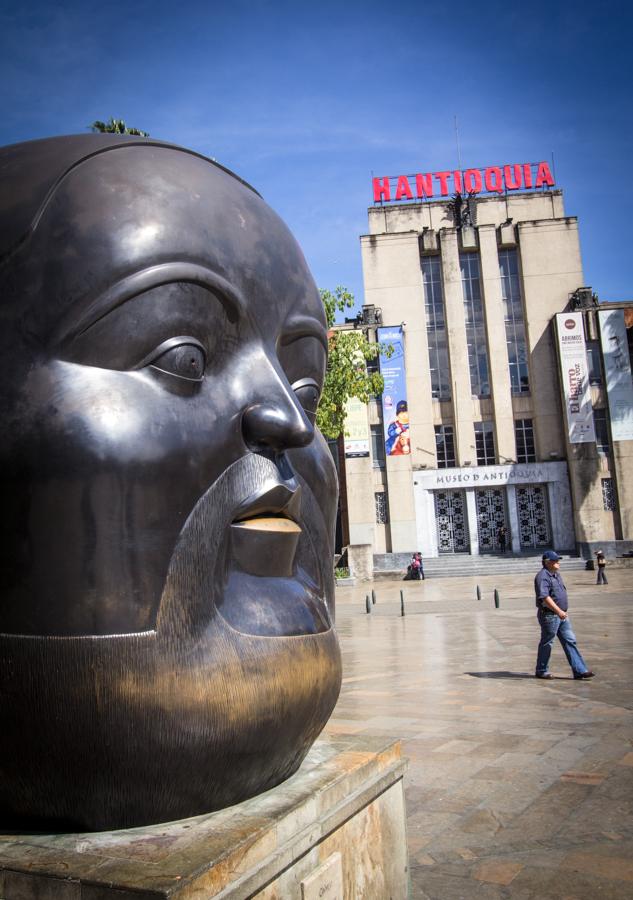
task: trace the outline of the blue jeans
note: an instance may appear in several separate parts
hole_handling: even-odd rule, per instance
[[[554,641],[558,637],[574,675],[579,675],[589,670],[577,646],[576,639],[569,618],[562,620],[554,613],[539,609],[537,615],[538,621],[541,627],[541,639],[538,647],[536,669],[536,675],[542,675],[548,673],[548,666]]]

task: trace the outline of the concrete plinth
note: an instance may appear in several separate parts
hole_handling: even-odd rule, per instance
[[[381,738],[340,737],[318,740],[297,774],[276,788],[246,802],[212,814],[157,826],[93,834],[0,834],[0,897],[4,900],[134,900],[206,900],[210,898],[258,898],[262,900],[384,900],[406,898],[408,881],[404,801],[402,779],[407,764],[401,757],[399,744]]]

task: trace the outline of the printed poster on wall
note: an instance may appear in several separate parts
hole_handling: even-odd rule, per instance
[[[346,404],[346,410],[344,444],[345,458],[352,458],[369,457],[369,428],[367,406],[356,398],[349,398]]]
[[[384,380],[384,387],[382,397],[383,423],[386,455],[391,456],[408,455],[410,451],[409,418],[407,397],[403,330],[401,326],[381,327],[377,329],[378,342],[393,349],[391,356],[381,353],[379,358],[380,370]]]
[[[590,392],[582,313],[562,313],[556,315],[556,319],[562,382],[569,439],[570,444],[595,442],[596,438]]]
[[[633,440],[633,386],[624,312],[623,308],[599,312],[600,334],[605,370],[607,394],[611,424],[611,433],[613,441]]]

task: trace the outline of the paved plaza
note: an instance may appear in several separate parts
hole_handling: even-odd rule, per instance
[[[562,569],[569,590],[571,619],[587,664],[599,674],[592,682],[574,681],[558,641],[551,656],[552,681],[537,681],[533,676],[538,637],[531,578],[524,575],[480,578],[482,601],[475,600],[476,579],[458,578],[374,584],[378,599],[369,616],[365,610],[365,594],[373,585],[338,589],[337,621],[344,657],[343,690],[327,731],[332,734],[361,734],[400,737],[410,764],[406,782],[409,852],[413,898],[479,900],[495,898],[582,900],[631,898],[633,889],[633,569],[609,570],[609,586],[595,587],[595,572],[566,572]],[[399,589],[405,591],[405,618],[400,617]],[[500,609],[494,609],[493,587],[500,591]]]

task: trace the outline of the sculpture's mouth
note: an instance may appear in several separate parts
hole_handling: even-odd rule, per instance
[[[240,520],[231,526],[231,540],[234,557],[243,571],[256,576],[291,577],[298,543],[302,529],[295,521],[284,515],[270,513],[265,515]]]
[[[329,630],[331,623],[324,597],[323,561],[318,560],[306,523],[302,521],[301,488],[294,479],[267,484],[240,504],[229,529],[228,554],[228,580],[218,605],[221,615],[235,629],[248,634],[274,636],[314,634]]]

